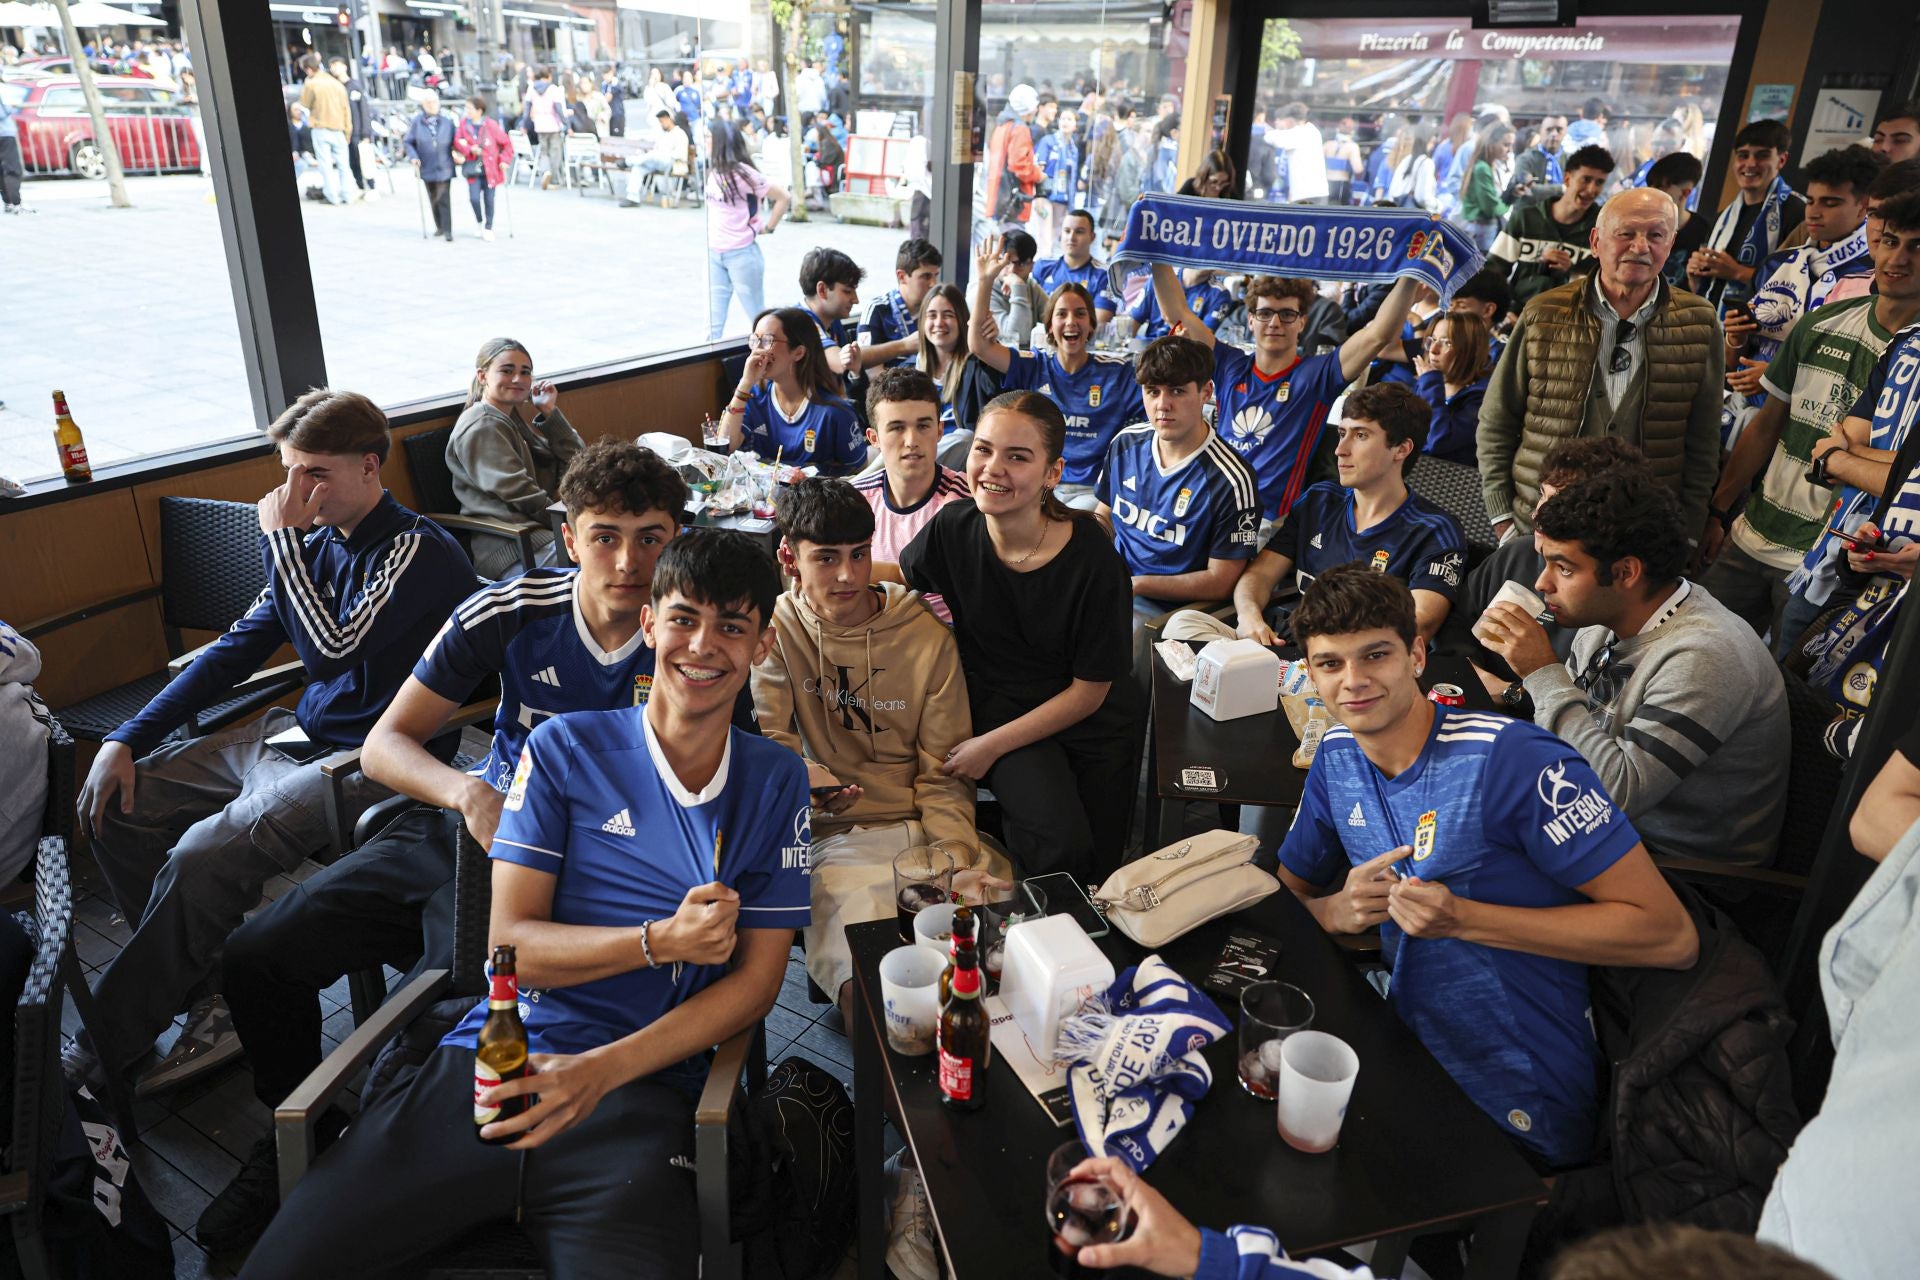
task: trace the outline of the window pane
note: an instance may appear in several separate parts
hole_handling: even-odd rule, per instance
[[[1731,15],[1584,18],[1574,29],[1473,30],[1464,19],[1274,19],[1264,23],[1248,193],[1286,198],[1287,179],[1264,136],[1289,101],[1304,103],[1329,144],[1344,132],[1361,146],[1364,168],[1348,194],[1358,200],[1391,176],[1389,161],[1399,162],[1416,138],[1429,142],[1436,161],[1450,160],[1458,148],[1448,142],[1449,125],[1460,138],[1477,115],[1491,107],[1507,110],[1516,129],[1515,155],[1537,141],[1541,121],[1558,117],[1553,149],[1570,151],[1590,141],[1606,146],[1616,159],[1615,186],[1624,185],[1657,156],[1681,148],[1705,160],[1722,108],[1739,20]],[[1604,122],[1581,123],[1582,106],[1593,99],[1605,105]],[[1458,193],[1441,172],[1439,198],[1444,211]]]
[[[152,84],[100,77],[111,144],[118,148],[131,210],[110,205],[101,151],[76,80],[55,76],[8,84],[8,101],[21,107],[17,122],[26,177],[21,198],[28,215],[6,219],[6,245],[14,262],[44,264],[42,287],[11,295],[0,372],[0,473],[23,481],[57,474],[50,392],[64,390],[95,467],[256,433],[213,186],[200,170],[203,133],[197,110],[146,102]]]

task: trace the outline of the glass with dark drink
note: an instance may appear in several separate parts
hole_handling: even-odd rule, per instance
[[[1059,1146],[1047,1160],[1047,1220],[1052,1236],[1049,1259],[1054,1274],[1065,1277],[1090,1277],[1106,1273],[1080,1267],[1077,1259],[1080,1248],[1123,1240],[1132,1228],[1131,1210],[1119,1192],[1106,1178],[1096,1175],[1075,1175],[1073,1171],[1092,1155],[1084,1143],[1076,1140]]]
[[[1314,1015],[1314,1002],[1300,988],[1273,980],[1251,983],[1241,994],[1241,1018],[1239,1030],[1238,1078],[1242,1088],[1251,1095],[1269,1103],[1277,1098],[1283,1044],[1288,1037],[1311,1026]]]
[[[950,902],[955,863],[947,851],[929,846],[919,846],[902,851],[893,859],[893,878],[899,926],[902,940],[908,943],[915,943],[914,918],[924,908]]]
[[[984,903],[980,912],[978,943],[982,967],[990,983],[997,988],[1004,961],[1007,931],[1015,924],[1045,916],[1046,902],[1044,891],[1028,882],[1020,882],[1009,889],[1004,897]]]

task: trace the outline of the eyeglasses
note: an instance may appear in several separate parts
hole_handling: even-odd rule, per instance
[[[753,350],[760,351],[767,351],[777,344],[785,344],[787,340],[781,336],[755,334],[750,336],[750,345]]]
[[[1632,364],[1632,354],[1627,345],[1635,337],[1636,327],[1632,321],[1621,320],[1616,331],[1616,343],[1611,354],[1608,367],[1610,374],[1617,375],[1625,373]]]
[[[1261,307],[1253,309],[1249,314],[1254,323],[1265,325],[1274,323],[1291,324],[1301,320],[1303,312],[1293,309],[1277,309]]]
[[[1453,345],[1450,339],[1441,337],[1428,337],[1425,343],[1426,347],[1430,349],[1441,348],[1449,348]]]
[[[1591,693],[1605,701],[1612,701],[1606,689],[1608,673],[1614,660],[1614,639],[1610,638],[1589,660],[1584,669],[1575,678],[1576,686],[1584,693]],[[1596,687],[1600,687],[1600,692],[1595,693]]]

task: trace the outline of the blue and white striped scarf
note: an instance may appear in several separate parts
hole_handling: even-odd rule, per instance
[[[1069,1072],[1069,1092],[1078,1133],[1090,1150],[1126,1160],[1136,1172],[1145,1169],[1185,1126],[1194,1102],[1208,1091],[1213,1077],[1201,1051],[1212,1041],[1231,1032],[1233,1026],[1212,1001],[1155,955],[1122,973],[1099,1001],[1101,1008],[1065,1019],[1060,1029],[1059,1057],[1075,1061]]]
[[[1130,207],[1124,238],[1109,263],[1116,294],[1122,288],[1131,263],[1165,263],[1178,267],[1318,280],[1369,282],[1412,276],[1429,284],[1441,297],[1443,307],[1455,289],[1481,269],[1483,254],[1463,230],[1421,210],[1261,204],[1192,196],[1144,195]]]

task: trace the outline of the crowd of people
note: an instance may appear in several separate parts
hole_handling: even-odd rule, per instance
[[[242,1275],[288,1277],[392,1266],[517,1205],[554,1275],[693,1274],[692,1117],[703,1053],[771,1008],[796,930],[821,990],[847,999],[846,924],[893,917],[892,855],[938,839],[993,877],[1061,872],[1096,883],[1132,854],[1152,637],[1165,628],[1293,645],[1331,716],[1296,814],[1245,808],[1260,860],[1330,934],[1382,933],[1392,1006],[1468,1095],[1542,1172],[1588,1161],[1606,1108],[1587,968],[1689,969],[1702,938],[1653,855],[1763,868],[1776,856],[1788,779],[1788,681],[1831,703],[1830,748],[1844,756],[1869,712],[1878,663],[1920,553],[1920,104],[1884,109],[1871,142],[1808,159],[1793,191],[1779,122],[1743,125],[1733,142],[1736,199],[1710,220],[1685,210],[1700,169],[1683,119],[1641,185],[1620,185],[1601,103],[1563,133],[1541,121],[1516,161],[1509,124],[1447,139],[1468,154],[1458,212],[1492,250],[1483,272],[1443,301],[1413,279],[1336,290],[1270,275],[1215,280],[1157,263],[1120,291],[1093,253],[1103,214],[1079,202],[1075,132],[1065,107],[1036,143],[1037,93],[1016,85],[993,135],[1026,204],[1002,201],[963,290],[925,238],[902,243],[889,287],[860,311],[861,267],[832,248],[806,254],[792,305],[763,307],[756,245],[792,198],[734,148],[745,128],[714,118],[708,198],[732,210],[714,249],[717,316],[738,296],[752,323],[742,378],[719,412],[718,445],[816,472],[779,495],[775,557],[742,533],[688,528],[688,484],[662,456],[626,439],[584,440],[518,340],[486,342],[445,456],[463,512],[526,521],[564,503],[561,543],[459,542],[383,490],[387,419],[353,392],[314,390],[271,426],[287,478],[258,504],[268,590],[237,624],[103,745],[80,793],[80,819],[133,937],[95,984],[102,1020],[65,1052],[73,1079],[171,1089],[245,1050],[268,1109],[320,1062],[320,991],[352,970],[445,964],[456,834],[463,827],[494,858],[492,940],[517,946],[533,1073],[472,1096],[480,1104],[537,1092],[532,1108],[470,1137],[471,1049],[484,1002],[352,1124],[322,1118],[324,1156],[281,1211],[271,1136],[206,1212],[198,1237],[216,1249],[260,1239]],[[1783,1166],[1758,1231],[1809,1262],[1726,1237],[1641,1239],[1609,1248],[1758,1250],[1710,1275],[1895,1274],[1899,1241],[1830,1170],[1863,1146],[1893,1188],[1899,1152],[1870,1131],[1902,1099],[1858,1062],[1912,1039],[1896,1005],[1861,996],[1895,952],[1845,959],[1853,1009],[1831,1095]],[[1214,1278],[1300,1275],[1266,1232],[1202,1233],[1131,1173],[1110,1167],[1139,1216],[1131,1241],[1082,1251],[1081,1263]],[[363,747],[357,799],[395,790],[425,803],[251,918],[263,882],[327,847],[321,755]],[[1920,739],[1908,734],[1852,824],[1879,882],[1920,875]],[[311,677],[296,706],[202,740],[166,738],[285,643]],[[1312,141],[1306,110],[1285,106],[1266,133],[1295,185],[1318,155],[1357,185],[1371,163]],[[449,717],[489,682],[500,689],[484,760],[461,771],[439,749]],[[1420,684],[1435,654],[1467,656],[1497,712],[1436,705]],[[1418,483],[1426,465],[1478,476],[1484,511],[1466,512]],[[492,144],[485,103],[459,127],[423,110],[431,148]],[[930,1239],[903,1227],[888,1258],[901,1275],[931,1274]],[[1232,165],[1212,156],[1191,187],[1217,200],[1240,194]],[[316,111],[352,109],[345,82],[313,62]],[[1909,939],[1871,889],[1856,908],[1884,938]],[[152,1062],[154,1040],[182,1008],[189,1022],[167,1059]],[[1115,320],[1144,327],[1136,352],[1102,348]],[[1486,518],[1498,545],[1473,547],[1461,517]],[[538,1148],[542,1175],[518,1185],[521,1154]]]

